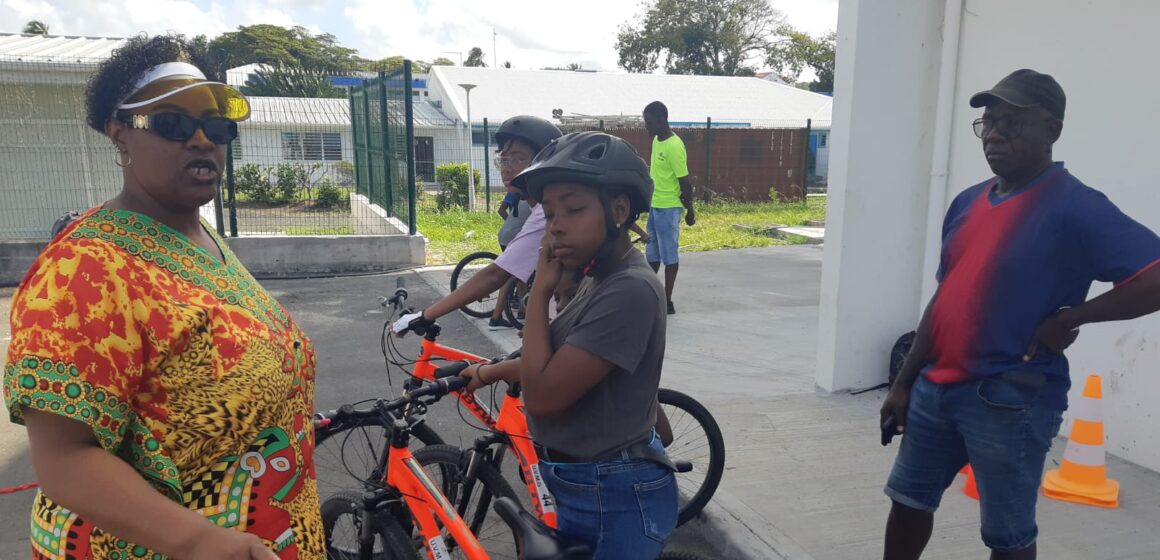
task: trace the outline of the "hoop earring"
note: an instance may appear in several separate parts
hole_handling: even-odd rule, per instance
[[[119,167],[126,168],[130,166],[132,162],[131,155],[128,154],[128,152],[118,152],[124,155],[126,160],[123,164],[119,156],[115,157],[114,163]]]

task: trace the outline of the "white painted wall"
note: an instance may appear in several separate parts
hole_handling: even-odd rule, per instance
[[[915,1],[843,0],[840,8],[838,69],[828,221],[819,352],[818,384],[830,390],[872,385],[885,379],[886,354],[895,336],[915,325],[922,306],[932,290],[937,254],[921,259],[925,244],[937,245],[942,212],[958,192],[990,175],[969,123],[982,112],[969,107],[968,98],[1017,68],[1029,67],[1055,75],[1069,97],[1063,135],[1054,152],[1076,176],[1105,193],[1125,211],[1154,230],[1160,230],[1160,211],[1151,156],[1160,145],[1148,124],[1160,122],[1160,107],[1146,101],[1160,86],[1160,75],[1139,69],[1150,68],[1160,43],[1150,23],[1160,16],[1160,4],[1143,0],[1060,2],[1053,0],[963,0],[958,51],[949,83],[950,125],[941,135],[935,132],[935,107],[891,101],[893,95],[930,100],[938,97],[943,3],[931,2],[926,17],[917,17]],[[1160,401],[1160,315],[1128,323],[1085,327],[1078,343],[1070,352],[1075,399],[1088,372],[1104,375],[1104,411],[1110,453],[1160,471],[1160,440],[1152,436],[1160,427],[1155,403]],[[940,136],[949,141],[945,190],[932,193],[932,147]],[[900,120],[915,142],[892,146],[897,133],[873,127]],[[933,193],[939,202],[937,219],[928,221],[925,205]],[[923,36],[925,56],[918,56],[909,38]],[[875,194],[891,204],[865,199]],[[1096,285],[1092,296],[1110,288]],[[1131,86],[1116,86],[1127,75]],[[884,213],[881,207],[893,204],[895,211]],[[897,154],[881,160],[884,151]]]
[[[821,295],[817,384],[828,391],[875,385],[886,378],[887,349],[918,314],[922,247],[927,201],[923,188],[929,182],[930,138],[935,101],[941,4],[908,0],[844,0],[839,11],[837,58],[840,62],[835,85],[834,124],[830,135],[829,200]]]

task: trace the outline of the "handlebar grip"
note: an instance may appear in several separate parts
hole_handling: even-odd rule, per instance
[[[445,383],[446,383],[448,392],[453,392],[461,390],[467,387],[470,382],[469,378],[456,376],[446,380]]]
[[[469,362],[463,361],[450,364],[437,369],[434,373],[435,379],[441,379],[460,375],[465,369],[471,365]]]
[[[400,276],[397,280],[396,285],[397,289],[404,289],[405,287],[405,278]]]

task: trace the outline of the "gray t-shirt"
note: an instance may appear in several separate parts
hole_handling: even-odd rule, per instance
[[[575,403],[568,411],[553,417],[529,417],[529,427],[536,442],[548,448],[582,458],[596,458],[648,439],[656,421],[657,394],[665,350],[666,314],[664,287],[640,252],[633,249],[623,259],[619,270],[599,281],[589,278],[584,280],[575,298],[550,326],[553,352],[566,345],[574,346],[614,364],[614,370]]]
[[[515,237],[521,230],[532,211],[528,203],[524,200],[520,200],[516,209],[511,209],[498,234],[499,243],[502,247],[506,247]]]

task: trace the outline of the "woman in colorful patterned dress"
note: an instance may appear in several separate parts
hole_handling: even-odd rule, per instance
[[[115,144],[124,180],[121,194],[83,215],[58,234],[23,279],[12,304],[12,339],[4,371],[4,399],[13,421],[27,425],[32,459],[41,488],[33,506],[31,536],[34,559],[120,560],[169,557],[194,560],[322,559],[324,546],[312,459],[314,350],[284,309],[259,286],[222,240],[200,221],[198,210],[218,193],[226,145],[237,137],[237,122],[249,118],[249,102],[233,88],[206,79],[202,54],[178,35],[132,38],[93,75],[87,91],[88,123]]]

